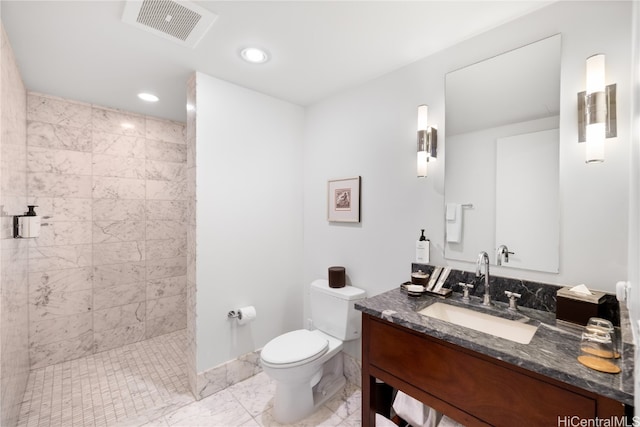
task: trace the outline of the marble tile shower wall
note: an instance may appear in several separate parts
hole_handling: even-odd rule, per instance
[[[102,351],[185,328],[186,321],[186,148],[184,124],[119,111],[29,92],[27,103],[27,168],[29,201],[39,206],[37,212],[44,218],[40,237],[29,241],[29,347],[32,369]]]
[[[197,381],[198,376],[197,367],[196,322],[196,311],[197,307],[196,294],[196,215],[196,108],[189,108],[187,112],[186,140],[187,144],[187,258],[187,346],[185,351],[188,377],[190,389],[195,397],[199,396],[198,392]],[[196,106],[196,75],[194,72],[187,82],[187,105]]]
[[[16,425],[18,419],[19,411],[29,372],[28,343],[27,272],[27,241],[13,238],[12,229],[12,216],[25,213],[27,199],[26,152],[26,91],[23,83],[4,29],[0,24],[0,165],[0,345],[0,426]]]

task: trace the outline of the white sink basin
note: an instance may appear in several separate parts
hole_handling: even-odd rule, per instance
[[[481,332],[523,344],[528,344],[535,334],[537,330],[537,326],[527,324],[494,316],[464,308],[441,303],[437,302],[418,312],[419,314],[441,320]]]

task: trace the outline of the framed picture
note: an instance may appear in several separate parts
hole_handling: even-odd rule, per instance
[[[360,199],[361,179],[358,175],[357,177],[331,180],[328,181],[328,221],[333,222],[351,222],[360,223]]]

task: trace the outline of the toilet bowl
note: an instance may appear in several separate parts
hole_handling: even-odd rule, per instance
[[[273,413],[275,419],[281,423],[289,423],[297,421],[312,413],[345,384],[341,351],[344,345],[341,341],[318,330],[297,330],[282,335],[271,341],[264,347],[261,353],[261,361],[263,370],[268,376],[276,381],[276,390]]]
[[[314,330],[302,329],[288,332],[275,338],[265,345],[261,352],[261,364],[265,373],[276,382],[276,392],[274,400],[273,413],[275,420],[281,423],[291,423],[301,420],[312,413],[335,394],[347,382],[344,376],[342,351],[344,341],[356,339],[360,336],[360,314],[352,307],[355,300],[364,298],[365,291],[351,286],[335,289],[329,287],[327,280],[317,280],[311,284],[311,309],[313,323],[319,328]]]

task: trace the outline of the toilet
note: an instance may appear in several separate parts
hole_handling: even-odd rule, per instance
[[[261,352],[261,364],[264,372],[276,382],[276,392],[274,400],[273,415],[278,423],[292,423],[300,420],[311,414],[343,387],[346,382],[343,371],[343,358],[341,352],[344,342],[360,338],[361,330],[360,312],[354,309],[355,301],[365,298],[365,291],[352,286],[347,286],[340,288],[330,288],[327,280],[317,280],[311,283],[310,292],[311,314],[314,330],[301,329],[286,333],[273,339],[265,345]]]

